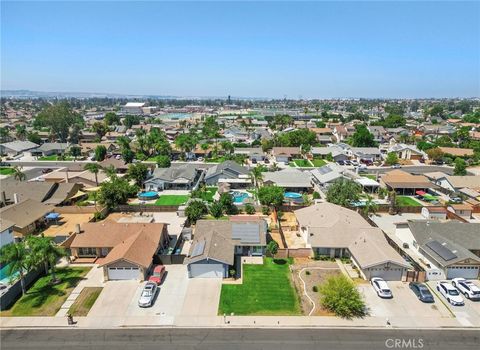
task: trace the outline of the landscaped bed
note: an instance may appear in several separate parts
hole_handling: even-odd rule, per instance
[[[14,173],[14,169],[10,167],[1,167],[0,170],[0,175],[10,175]]]
[[[155,201],[154,205],[161,206],[177,206],[186,203],[189,198],[189,195],[162,195]]]
[[[397,196],[396,199],[396,205],[401,207],[408,206],[421,206],[423,205],[411,197],[403,196]]]
[[[74,316],[86,316],[100,294],[103,288],[101,287],[84,287],[75,301],[69,309],[69,313]]]
[[[71,292],[87,273],[91,269],[88,267],[77,267],[73,268],[69,267],[56,270],[56,276],[61,282],[57,284],[51,284],[51,274],[38,279],[31,288],[27,290],[27,293],[23,296],[8,310],[1,312],[0,316],[54,316],[59,310],[68,297]]]
[[[264,265],[243,265],[243,284],[226,284],[222,286],[219,308],[219,315],[234,313],[236,315],[301,315],[299,299],[291,280],[291,275],[289,267],[291,261],[279,259],[275,262],[270,258],[264,258]]]

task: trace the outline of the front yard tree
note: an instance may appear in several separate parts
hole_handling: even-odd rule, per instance
[[[134,180],[136,185],[140,187],[142,186],[144,182],[148,175],[148,168],[145,164],[141,163],[137,163],[133,164],[130,164],[127,171],[127,177],[132,180]]]
[[[114,209],[117,205],[126,204],[129,198],[135,195],[139,187],[130,185],[126,179],[120,178],[116,176],[110,177],[110,181],[106,181],[102,183],[98,196],[99,203],[103,205],[109,209]]]
[[[24,181],[26,178],[26,176],[24,172],[23,173],[23,168],[19,166],[14,166],[13,169],[13,175],[14,179],[20,181]]]
[[[441,150],[440,148],[436,147],[434,148],[428,149],[426,152],[428,156],[431,161],[438,161],[443,159],[444,154]]]
[[[74,160],[81,155],[81,148],[78,146],[72,146],[70,149],[70,155],[74,157]]]
[[[396,153],[395,152],[391,152],[389,153],[388,153],[386,158],[385,163],[390,166],[398,163],[398,157]]]
[[[361,124],[356,126],[356,130],[352,137],[351,141],[351,145],[354,147],[373,147],[376,145],[373,134],[371,134],[365,125]]]
[[[105,159],[107,152],[107,150],[105,146],[103,145],[98,145],[95,149],[95,160],[101,162],[99,161],[103,161]]]
[[[48,271],[48,265],[50,267],[52,282],[56,282],[55,269],[56,264],[59,258],[67,255],[66,251],[55,243],[51,237],[31,236],[27,239],[28,246],[30,250],[29,255],[35,265],[43,263]]]
[[[171,161],[169,156],[165,155],[160,155],[156,157],[156,162],[158,167],[161,168],[169,168],[171,165]]]
[[[466,161],[464,159],[460,158],[456,158],[454,162],[455,165],[454,170],[454,175],[460,176],[464,176],[467,175],[466,165]]]
[[[271,255],[274,259],[275,257],[275,256],[278,252],[279,246],[277,242],[273,240],[267,244],[267,245],[266,249],[267,253]]]
[[[350,208],[353,202],[357,202],[359,200],[362,189],[360,185],[351,180],[342,178],[337,180],[332,184],[328,188],[326,198],[328,202]]]
[[[207,207],[203,201],[201,200],[191,200],[185,210],[185,213],[188,219],[191,223],[196,223],[196,221],[203,217],[207,212]]]
[[[323,307],[341,317],[348,318],[359,317],[364,315],[365,304],[359,292],[352,281],[343,275],[340,274],[329,277],[326,282],[320,285],[319,291],[321,295],[320,300]]]
[[[26,291],[25,286],[24,275],[29,270],[31,266],[29,257],[24,242],[20,242],[18,243],[13,243],[3,246],[0,250],[0,263],[4,264],[8,264],[8,275],[12,275],[18,271],[21,283],[22,292],[24,295]]]

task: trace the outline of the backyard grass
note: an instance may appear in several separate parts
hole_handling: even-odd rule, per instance
[[[100,294],[103,288],[101,287],[85,287],[80,293],[75,301],[69,309],[69,313],[74,316],[86,316]]]
[[[10,167],[1,167],[0,170],[0,175],[10,175],[14,173],[14,169]]]
[[[311,160],[311,161],[315,167],[321,167],[327,164],[325,160],[321,159],[315,159]]]
[[[360,176],[371,179],[375,181],[376,181],[376,175],[370,174],[364,174]]]
[[[301,315],[299,300],[290,278],[289,262],[285,260],[276,260],[284,263],[274,263],[272,258],[264,258],[264,265],[243,265],[243,283],[235,285],[233,284],[226,284],[222,285],[219,307],[219,314],[252,315]]]
[[[422,204],[410,197],[404,196],[397,196],[396,199],[396,205],[401,207],[406,206],[422,206]]]
[[[306,159],[294,159],[292,162],[298,167],[313,167],[311,163]]]
[[[27,290],[27,293],[23,296],[14,304],[12,308],[1,313],[1,316],[55,316],[71,292],[80,281],[88,272],[91,268],[84,267],[69,268],[60,269],[56,272],[56,276],[61,282],[55,285],[51,285],[51,274],[38,279],[31,288]]]
[[[177,206],[183,204],[189,199],[189,195],[161,195],[156,201],[154,205],[161,206]]]
[[[211,187],[206,187],[206,188],[205,192],[201,192],[200,194],[200,198],[203,200],[210,202],[213,202],[213,198],[218,189],[218,187],[213,186]]]

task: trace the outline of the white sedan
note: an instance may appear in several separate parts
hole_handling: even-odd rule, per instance
[[[449,283],[447,282],[438,282],[437,285],[437,289],[444,298],[451,304],[455,306],[462,306],[464,305],[464,301],[462,297],[460,295],[459,291]]]
[[[372,278],[371,279],[371,283],[376,292],[379,297],[384,298],[393,298],[393,296],[392,292],[385,281],[382,278],[376,277]]]
[[[141,307],[151,307],[153,304],[157,290],[157,284],[152,282],[147,282],[142,291],[141,295],[137,304]]]
[[[454,278],[452,281],[452,285],[460,291],[467,299],[474,300],[480,300],[480,288],[471,281],[469,281],[463,278]]]

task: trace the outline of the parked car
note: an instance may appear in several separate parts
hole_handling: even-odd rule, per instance
[[[444,298],[451,304],[455,306],[462,306],[464,305],[464,301],[463,299],[460,295],[458,290],[449,283],[447,282],[441,282],[441,281],[437,283],[437,289]]]
[[[152,282],[147,282],[142,291],[141,295],[137,304],[141,307],[151,307],[153,304],[157,290],[157,284]]]
[[[353,166],[358,166],[359,164],[356,160],[352,160],[351,163]]]
[[[462,198],[458,197],[452,197],[451,199],[450,197],[450,202],[457,204],[462,203],[463,199],[462,201]]]
[[[459,290],[459,292],[463,294],[467,299],[474,300],[480,300],[480,288],[471,281],[469,281],[463,278],[454,278],[452,281],[452,285]]]
[[[420,301],[428,303],[432,303],[434,302],[434,298],[432,294],[426,285],[421,283],[415,282],[410,282],[409,285],[410,289],[413,291]]]
[[[371,283],[376,292],[379,297],[384,298],[393,298],[393,296],[392,292],[385,281],[381,278],[377,277],[375,277],[371,279]]]
[[[339,165],[343,165],[341,166],[345,165],[345,161],[341,160],[337,161],[338,166]]]
[[[268,158],[265,158],[264,161],[265,164],[269,164],[270,162]]]
[[[164,265],[156,265],[153,270],[152,274],[147,281],[157,283],[155,284],[160,285],[162,282],[166,272],[165,267]]]
[[[251,161],[252,164],[257,164],[257,161],[254,157]]]
[[[345,165],[351,165],[352,164],[350,160],[346,160],[344,161]]]
[[[391,168],[393,169],[397,169],[401,168],[401,165],[397,163],[397,164],[392,165]]]
[[[42,168],[42,173],[45,174],[49,173],[53,171],[51,168],[44,168],[43,170]]]

